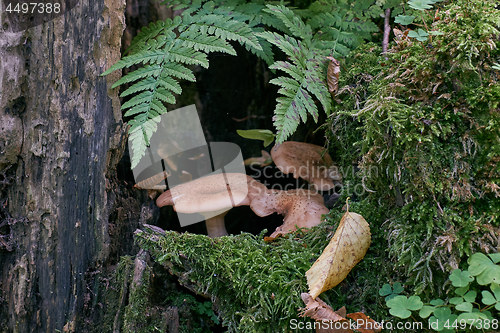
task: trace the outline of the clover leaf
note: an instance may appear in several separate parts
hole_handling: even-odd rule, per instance
[[[392,288],[390,284],[384,284],[380,290],[379,291],[379,295],[382,296],[386,296],[385,299],[386,302],[395,297],[399,295],[404,289],[401,284],[402,283],[397,282],[392,286]]]
[[[408,25],[412,23],[415,18],[415,16],[414,16],[399,15],[395,17],[395,21],[393,22],[403,25]]]
[[[444,301],[441,299],[434,299],[430,301],[430,304],[434,306],[437,306],[444,305]]]
[[[390,308],[389,311],[391,315],[404,319],[410,317],[412,311],[420,310],[422,308],[423,304],[419,296],[412,296],[408,298],[402,295],[399,295],[389,300],[386,304]]]
[[[461,314],[456,318],[459,323],[464,321],[468,325],[470,324],[476,327],[480,328],[481,325],[484,320],[491,320],[493,319],[490,312],[489,311],[485,311],[481,312],[477,309],[473,308],[472,312],[465,312]]]
[[[475,279],[472,276],[467,270],[463,271],[459,269],[454,269],[456,270],[453,270],[449,278],[451,281],[453,286],[458,287],[464,287],[469,286],[467,285]]]
[[[426,31],[420,28],[419,29],[410,31],[408,34],[408,37],[415,38],[419,41],[421,41],[422,42],[427,40],[429,35]]]
[[[391,288],[390,284],[384,284],[379,291],[379,295],[382,296],[386,296],[391,294],[392,292],[392,286]]]
[[[457,319],[457,315],[455,315],[451,313],[451,309],[447,307],[439,307],[441,308],[437,308],[434,310],[434,314],[433,316],[429,318],[429,323],[430,327],[431,327],[437,331],[443,331],[445,328],[445,324],[448,323],[448,325],[453,322]]]
[[[464,312],[471,312],[473,307],[471,302],[463,302],[458,304],[455,307],[456,310]]]
[[[478,284],[483,285],[487,285],[493,283],[500,284],[500,266],[493,261],[499,260],[497,255],[490,255],[491,259],[487,256],[481,253],[475,253],[468,259],[469,266],[468,270],[472,276],[475,276]]]
[[[497,253],[489,254],[488,255],[491,259],[493,262],[493,263],[497,264],[500,263],[500,252]]]
[[[466,294],[469,289],[469,285],[465,286],[467,287],[463,287],[455,289],[455,293],[460,296],[462,296]]]
[[[486,305],[495,305],[495,310],[496,308],[499,312],[500,310],[500,286],[497,284],[492,284],[490,288],[492,292],[488,291],[482,291],[482,302]]]
[[[419,10],[431,9],[432,8],[432,4],[433,4],[437,1],[431,0],[410,0],[408,3],[409,6],[414,9]]]
[[[471,303],[475,301],[477,294],[477,292],[472,290],[468,292],[467,292],[463,297],[465,301],[470,302],[472,302]]]
[[[433,306],[424,305],[420,310],[419,312],[419,316],[422,318],[426,318],[430,316],[433,312],[435,309],[435,307]]]

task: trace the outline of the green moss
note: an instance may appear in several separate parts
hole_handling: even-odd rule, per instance
[[[355,164],[360,170],[356,173],[346,173],[345,182],[349,187],[345,195],[353,195],[353,188],[358,188],[358,200],[372,203],[373,211],[366,213],[381,218],[372,220],[374,228],[384,228],[389,246],[387,253],[396,268],[395,277],[407,283],[414,292],[443,292],[442,286],[450,270],[460,265],[466,257],[477,251],[494,251],[499,245],[496,238],[485,236],[499,231],[499,206],[494,204],[499,194],[500,116],[498,109],[500,97],[499,73],[490,67],[498,56],[500,18],[494,1],[456,1],[447,4],[432,28],[442,32],[443,36],[434,36],[431,42],[422,43],[412,40],[404,46],[397,46],[388,54],[381,56],[379,47],[371,44],[365,45],[346,60],[341,77],[338,97],[342,102],[337,105],[333,116],[325,127],[333,155],[338,157],[339,166],[345,170]]]
[[[308,321],[298,317],[298,309],[305,306],[299,295],[308,291],[305,273],[319,256],[333,235],[343,212],[339,209],[330,213],[326,222],[306,233],[299,231],[285,238],[280,238],[270,243],[263,242],[263,234],[256,236],[245,233],[213,239],[200,235],[167,231],[164,236],[155,235],[147,229],[143,232],[136,234],[138,244],[152,254],[155,260],[169,269],[172,274],[179,277],[180,282],[201,294],[209,294],[223,323],[230,331],[245,332],[271,332],[286,331],[291,319]],[[382,319],[385,315],[381,310],[383,305],[377,300],[378,290],[386,282],[391,268],[385,266],[385,260],[379,256],[386,250],[385,241],[381,235],[373,234],[373,244],[365,258],[350,274],[346,280],[335,288],[321,295],[322,299],[336,309],[346,305],[349,311],[364,311],[376,318]],[[354,202],[352,210],[362,213],[371,209]]]

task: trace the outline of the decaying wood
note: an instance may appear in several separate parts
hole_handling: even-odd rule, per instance
[[[46,23],[18,33],[9,32],[5,14],[1,12],[0,39],[0,122],[7,125],[0,132],[0,147],[6,139],[13,143],[5,157],[0,157],[0,164],[15,164],[15,178],[8,188],[8,210],[15,219],[24,218],[28,221],[13,228],[16,250],[0,258],[2,296],[6,301],[6,309],[0,309],[0,332],[5,324],[10,332],[27,332],[82,331],[77,317],[81,315],[86,287],[84,279],[86,271],[106,259],[109,251],[108,221],[114,198],[108,177],[122,156],[125,140],[117,91],[108,90],[121,74],[117,73],[105,78],[99,75],[120,58],[121,37],[124,26],[124,0],[80,0],[72,10]]]

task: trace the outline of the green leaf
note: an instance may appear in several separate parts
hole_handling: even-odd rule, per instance
[[[284,24],[295,37],[311,36],[312,32],[311,28],[303,22],[301,18],[295,14],[292,10],[287,7],[280,5],[276,6],[272,5],[267,5],[268,8],[263,11],[274,15],[284,23]]]
[[[495,309],[499,311],[500,311],[500,287],[498,284],[492,283],[490,287],[492,293],[488,292],[490,291],[482,291],[482,302],[487,305],[491,305],[495,304]]]
[[[395,308],[391,308],[389,309],[389,313],[394,316],[403,319],[405,319],[411,316],[411,312],[408,310],[404,308],[400,308],[396,307]],[[392,300],[394,300],[393,298]]]
[[[473,307],[471,303],[469,302],[463,302],[459,304],[458,304],[455,306],[456,310],[464,312],[471,312]]]
[[[491,284],[490,288],[493,293],[494,294],[496,299],[500,301],[500,285],[495,283],[494,283],[492,284]]]
[[[395,21],[393,22],[403,25],[408,25],[412,23],[415,18],[415,16],[414,16],[399,15],[395,17]]]
[[[393,293],[398,294],[400,294],[404,289],[401,283],[400,282],[396,282],[395,284],[394,282],[393,289]]]
[[[459,304],[463,302],[463,297],[454,297],[449,300],[450,305],[451,304],[452,304],[456,305]]]
[[[410,0],[409,2],[408,0],[408,5],[412,8],[417,10],[421,10],[422,11],[427,9],[431,9],[433,4],[436,2],[432,0]]]
[[[434,299],[430,301],[430,304],[434,306],[439,306],[444,305],[444,301],[441,299]]]
[[[392,288],[390,284],[385,284],[380,288],[379,293],[379,295],[382,296],[386,296],[391,294],[392,292]]]
[[[466,294],[469,289],[469,285],[466,286],[461,288],[457,288],[455,291],[456,294],[460,296],[462,296]]]
[[[420,309],[419,314],[419,316],[422,318],[426,318],[430,316],[433,312],[435,309],[435,307],[433,306],[429,306],[425,305]]]
[[[418,310],[422,308],[423,304],[419,296],[410,296],[408,300],[408,309],[413,310]]]
[[[380,290],[379,291],[379,295],[384,296],[386,296],[385,301],[387,302],[392,299],[399,295],[404,289],[401,284],[402,283],[397,282],[392,286],[392,288],[390,284],[384,284]]]
[[[389,311],[391,315],[404,319],[409,317],[411,314],[410,310],[414,311],[422,309],[423,304],[421,301],[419,296],[412,296],[408,298],[405,296],[399,295],[390,300],[386,304],[390,309]]]
[[[493,263],[497,264],[500,263],[500,251],[499,253],[495,253],[489,254],[488,255],[491,259],[493,262]],[[498,68],[496,69],[500,69],[500,64],[496,63],[497,66],[498,64]]]
[[[493,294],[488,291],[482,291],[482,300],[483,304],[487,305],[491,305],[496,303],[497,301],[494,296]]]
[[[487,285],[493,282],[499,284],[500,282],[500,265],[495,264],[492,260],[485,255],[481,253],[475,253],[470,257],[468,261],[469,265],[469,271],[472,275],[476,277],[478,284],[483,285]]]
[[[269,130],[256,129],[253,129],[249,130],[237,130],[237,134],[244,138],[251,139],[260,140],[264,141],[263,143],[264,147],[266,147],[274,141],[275,137],[274,133],[273,132]]]
[[[465,301],[470,302],[474,302],[476,298],[477,294],[477,292],[473,290],[467,292],[463,297]]]
[[[428,34],[437,36],[438,35],[443,35],[444,33],[440,31],[428,31]]]
[[[435,309],[432,317],[429,318],[429,324],[430,326],[438,331],[442,331],[446,328],[444,326],[447,322],[450,326],[457,318],[457,316],[451,313],[451,309],[447,307],[441,307]]]
[[[452,285],[456,287],[466,287],[469,283],[473,281],[474,279],[468,271],[462,271],[459,269],[455,269],[451,274],[449,278],[452,282]]]
[[[479,312],[464,312],[466,313],[461,313],[457,318],[458,323],[462,322],[467,323],[467,328],[471,325],[473,325],[477,327],[482,324],[482,320],[489,319],[487,315],[487,314]]]

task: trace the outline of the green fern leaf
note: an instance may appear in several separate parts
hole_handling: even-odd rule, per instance
[[[148,26],[142,28],[140,32],[132,41],[130,46],[124,53],[129,55],[133,54],[139,51],[148,49],[152,48],[155,44],[149,42],[162,35],[164,36],[167,35],[171,38],[175,38],[175,34],[173,30],[178,27],[181,21],[181,17],[175,17],[174,20],[168,19],[164,21],[151,22]]]
[[[180,95],[182,93],[182,89],[179,83],[174,79],[166,74],[163,74],[161,78],[158,82],[159,85],[166,89],[171,91],[176,94]]]
[[[131,162],[132,168],[138,165],[141,159],[145,154],[146,150],[149,145],[149,140],[153,134],[157,129],[157,124],[160,120],[160,117],[150,117],[146,114],[141,114],[128,124],[132,125],[129,130],[129,140],[131,144]]]
[[[267,5],[267,9],[264,9],[264,11],[274,15],[282,22],[283,22],[289,32],[296,37],[304,39],[310,38],[312,35],[312,31],[310,26],[304,24],[300,17],[295,14],[292,10],[284,6],[280,5],[276,6],[272,5]]]
[[[138,92],[146,90],[151,90],[155,88],[156,86],[156,79],[153,77],[146,77],[145,79],[138,82],[133,85],[120,94],[120,97],[125,97]]]
[[[298,62],[303,56],[301,53],[301,49],[298,41],[291,37],[287,36],[283,36],[277,33],[273,32],[261,32],[256,35],[264,39],[270,43],[276,46],[295,62]]]
[[[273,118],[273,123],[277,130],[276,139],[277,144],[285,141],[290,135],[294,133],[301,119],[304,123],[307,119],[307,113],[312,114],[315,120],[318,116],[318,112],[317,108],[308,92],[303,87],[299,86],[297,90],[293,91],[290,90],[282,91],[286,89],[280,89],[286,97],[279,97],[277,100],[278,103],[275,110],[275,115]]]
[[[210,15],[203,12],[198,13],[185,22],[191,25],[191,29],[195,29],[204,34],[214,35],[225,40],[230,40],[237,41],[244,45],[256,50],[262,50],[262,49],[253,31],[247,23],[234,20],[232,14],[229,10],[220,8],[217,12],[217,14],[211,13]]]
[[[197,80],[196,79],[192,71],[183,65],[182,64],[174,63],[168,62],[170,63],[167,63],[163,64],[164,71],[169,75],[177,78],[186,80],[191,82],[195,82]]]
[[[143,103],[147,103],[151,102],[152,99],[154,95],[155,94],[151,91],[145,91],[135,96],[128,101],[121,105],[122,110],[126,110],[127,109]]]
[[[156,77],[161,73],[161,66],[157,65],[148,65],[131,72],[124,76],[113,84],[112,88],[115,88],[123,84],[131,82],[147,77],[151,76]]]
[[[174,104],[175,102],[175,97],[167,90],[163,88],[158,88],[156,91],[156,95],[155,97],[162,101],[166,103]]]
[[[112,72],[116,70],[130,67],[134,65],[147,64],[153,64],[157,63],[158,64],[164,61],[165,57],[165,52],[161,50],[144,50],[146,51],[141,51],[137,53],[123,58],[107,70],[101,75],[107,75]]]
[[[275,69],[283,71],[288,74],[293,78],[298,81],[302,80],[303,76],[303,72],[296,66],[286,61],[276,61],[268,68],[272,69]]]
[[[168,61],[186,64],[189,65],[199,65],[205,68],[208,68],[208,59],[206,54],[195,50],[191,48],[185,47],[181,45],[176,45],[169,50],[168,55],[166,60]]]
[[[191,29],[184,32],[179,36],[179,40],[183,41],[182,46],[193,49],[197,51],[202,51],[207,53],[212,52],[217,52],[226,53],[232,55],[236,55],[236,52],[232,46],[224,40],[221,39],[215,36],[211,36],[199,35]]]
[[[150,110],[150,104],[152,104],[148,102],[145,102],[138,104],[126,111],[127,112],[123,115],[126,117],[134,116],[135,115],[144,113],[148,113]],[[156,110],[155,109],[155,113],[150,115],[151,117],[156,116],[160,113]]]

